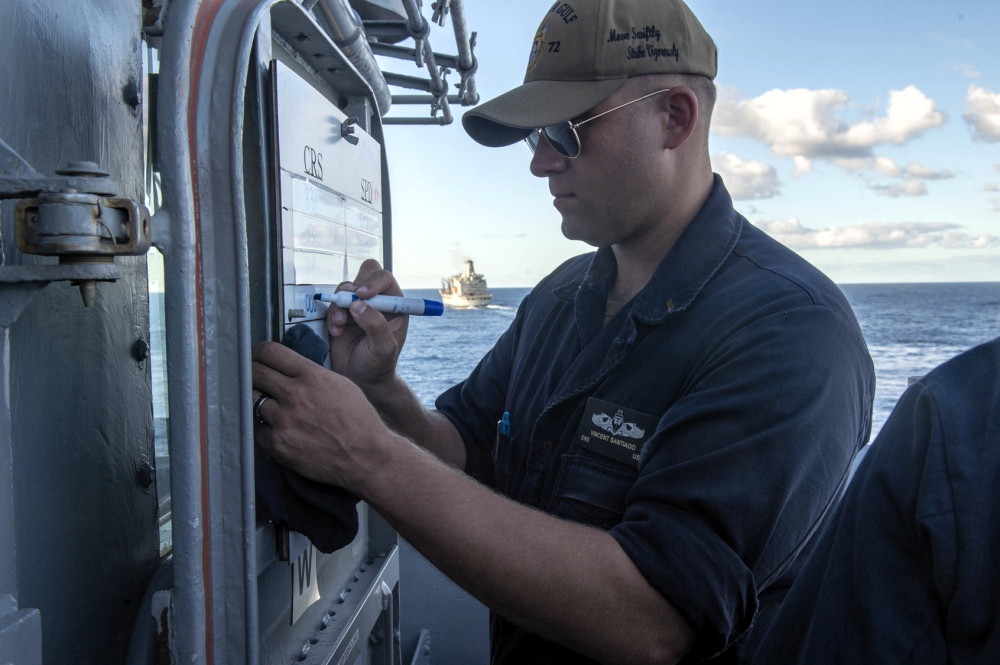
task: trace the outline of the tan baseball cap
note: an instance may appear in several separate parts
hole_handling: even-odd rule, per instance
[[[704,75],[714,80],[717,72],[717,50],[714,42],[690,9],[682,0],[573,0],[554,3],[544,17],[531,45],[524,84],[470,110],[463,117],[463,127],[476,142],[491,147],[510,145],[524,138],[531,130],[577,117],[600,103],[621,87],[629,77],[670,73]]]

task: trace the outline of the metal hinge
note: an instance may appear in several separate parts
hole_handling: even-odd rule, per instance
[[[23,253],[59,257],[59,265],[0,266],[0,284],[5,287],[5,305],[11,307],[0,318],[13,321],[37,290],[52,281],[70,281],[79,287],[86,307],[94,303],[97,281],[113,281],[121,276],[121,270],[114,262],[116,256],[143,255],[149,250],[151,235],[149,214],[144,205],[131,199],[117,197],[118,185],[97,163],[84,161],[70,162],[56,171],[57,177],[47,177],[38,173],[4,141],[0,140],[0,199],[20,199],[15,209],[15,233],[18,247]]]

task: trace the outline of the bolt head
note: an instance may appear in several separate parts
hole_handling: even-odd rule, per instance
[[[110,173],[101,168],[96,162],[90,161],[70,161],[56,171],[56,174],[72,177],[90,177],[95,178],[110,177]]]
[[[133,358],[138,362],[144,362],[149,356],[150,346],[144,339],[138,339],[133,343],[131,351]]]

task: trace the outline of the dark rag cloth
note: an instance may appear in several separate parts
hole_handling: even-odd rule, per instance
[[[285,522],[289,528],[307,536],[316,548],[325,553],[330,553],[347,545],[353,540],[358,531],[357,496],[341,488],[320,483],[304,477],[282,465],[258,449],[255,471],[256,489],[268,511],[275,520]],[[301,323],[287,330],[281,343],[319,364],[324,363],[328,350],[327,343],[306,325]]]

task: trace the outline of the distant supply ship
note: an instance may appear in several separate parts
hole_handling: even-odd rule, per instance
[[[466,259],[464,272],[442,279],[442,287],[439,292],[445,305],[456,307],[479,307],[488,305],[492,298],[492,294],[488,292],[485,277],[475,272],[472,259]]]

